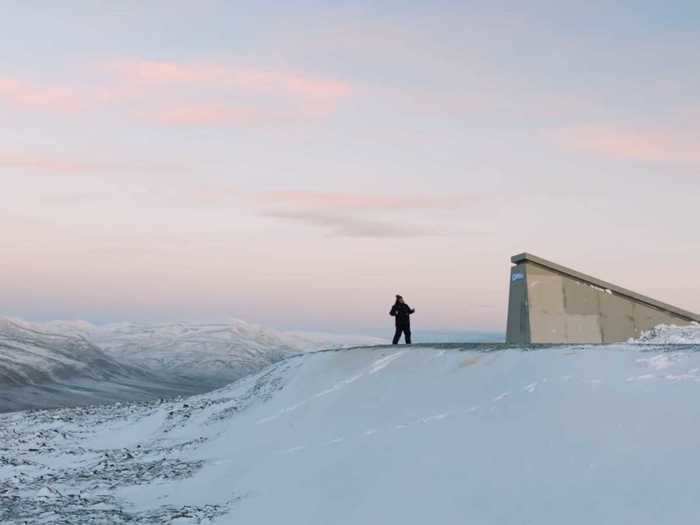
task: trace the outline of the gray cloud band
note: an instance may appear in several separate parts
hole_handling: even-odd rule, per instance
[[[261,214],[266,217],[300,223],[310,226],[326,229],[332,236],[347,237],[386,238],[403,238],[433,236],[445,234],[442,231],[421,226],[390,223],[389,222],[352,216],[327,213],[303,211],[269,211]]]

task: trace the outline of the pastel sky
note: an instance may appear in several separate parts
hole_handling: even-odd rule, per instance
[[[274,326],[354,332],[390,327],[387,311],[395,293],[402,293],[417,310],[416,325],[433,329],[504,330],[510,256],[525,250],[693,311],[700,310],[700,1],[506,2],[229,1],[75,2],[7,2],[2,6],[0,64],[0,313],[33,319],[80,318],[94,321],[239,318]]]

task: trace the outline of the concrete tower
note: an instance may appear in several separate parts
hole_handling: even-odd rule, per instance
[[[642,332],[661,324],[685,325],[700,321],[700,315],[655,300],[527,253],[523,253],[512,257],[507,328],[507,343],[604,343],[623,342],[640,336]]]

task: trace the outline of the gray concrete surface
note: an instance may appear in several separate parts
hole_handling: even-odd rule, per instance
[[[512,258],[507,328],[507,343],[537,344],[542,343],[606,343],[623,342],[640,336],[642,332],[661,324],[685,325],[700,321],[700,315],[673,306],[524,252]]]

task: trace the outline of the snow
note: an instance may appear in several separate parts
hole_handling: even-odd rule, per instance
[[[124,367],[106,355],[98,348],[82,337],[38,331],[29,326],[6,319],[0,319],[0,382],[7,384],[29,384],[50,381],[58,381],[62,378],[75,376],[96,379],[105,379],[112,374],[118,374],[125,371]]]
[[[12,387],[0,392],[0,411],[67,406],[118,400],[138,400],[205,392],[224,385],[301,351],[384,343],[382,339],[359,336],[342,336],[318,333],[282,332],[237,320],[221,323],[184,322],[162,323],[122,323],[98,326],[84,321],[53,321],[42,323],[31,323],[20,319],[0,318],[0,386]]]
[[[463,523],[504,524],[691,523],[697,521],[697,437],[700,433],[700,345],[671,346],[652,345],[564,346],[535,350],[451,344],[404,348],[378,347],[296,354],[219,390],[173,402],[143,403],[0,415],[0,521],[4,523],[278,523],[307,525]]]
[[[379,372],[388,366],[394,361],[402,356],[406,351],[398,351],[380,359],[379,359],[372,364],[369,374],[374,374]]]
[[[290,354],[302,351],[384,343],[382,339],[357,336],[339,336],[317,333],[305,334],[299,332],[287,333],[234,319],[226,323],[200,323],[188,322],[152,324],[148,323],[126,323],[103,326],[92,330],[86,335],[103,349],[123,360],[157,370],[164,370],[186,376],[218,376],[230,381],[256,371]]]
[[[96,325],[83,321],[53,321],[42,323],[31,323],[13,318],[14,323],[36,331],[83,338],[117,360],[174,376],[201,378],[218,378],[229,382],[261,369],[293,353],[323,349],[384,344],[385,340],[379,338],[353,335],[341,335],[316,332],[284,332],[235,319],[225,322],[118,323],[102,325]]]
[[[195,383],[169,378],[120,361],[107,354],[83,336],[75,333],[63,334],[42,330],[30,324],[11,319],[0,319],[0,412],[14,410],[68,406],[125,400],[140,400],[203,392],[222,385],[221,381],[215,385],[202,381]]]
[[[669,344],[673,345],[684,344],[700,344],[700,324],[694,323],[687,326],[661,325],[657,326],[653,329],[642,334],[641,337],[629,342],[641,344]]]

